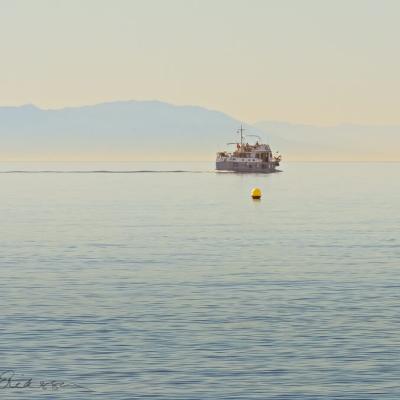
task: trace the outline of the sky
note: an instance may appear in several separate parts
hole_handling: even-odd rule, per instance
[[[197,105],[222,111],[234,117],[251,123],[262,120],[271,120],[322,125],[346,123],[400,125],[400,1],[396,0],[56,0],[0,0],[0,106],[31,103],[44,108],[58,108],[118,100],[158,100],[185,105]]]

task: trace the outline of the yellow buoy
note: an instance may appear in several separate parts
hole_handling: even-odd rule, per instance
[[[251,197],[254,199],[260,199],[262,195],[262,193],[260,189],[258,188],[253,188],[251,192]]]

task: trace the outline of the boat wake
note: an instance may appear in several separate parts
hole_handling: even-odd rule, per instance
[[[40,173],[53,174],[125,174],[148,173],[202,173],[210,173],[216,171],[206,171],[184,170],[8,170],[6,171],[0,171],[1,174],[36,174]]]

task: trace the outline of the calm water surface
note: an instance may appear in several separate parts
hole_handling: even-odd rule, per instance
[[[0,323],[0,397],[6,399],[215,399],[398,399],[400,395],[400,164],[285,164],[283,173],[262,176],[212,172],[213,164],[46,165],[0,165],[0,171],[78,171],[82,173],[0,173],[0,302],[1,306]],[[14,380],[32,378],[31,388],[10,389],[7,370],[14,370]],[[60,380],[69,385],[53,392],[40,387],[40,381]],[[261,201],[250,200],[249,192],[256,185],[265,192]],[[132,173],[87,173],[82,171],[107,169]],[[133,171],[186,171],[190,172],[134,172]]]

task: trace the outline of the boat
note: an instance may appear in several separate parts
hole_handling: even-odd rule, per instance
[[[257,135],[243,135],[244,130],[242,126],[241,126],[236,133],[240,133],[240,142],[228,143],[228,145],[236,145],[236,150],[232,152],[222,151],[217,153],[216,162],[216,170],[226,171],[258,173],[267,173],[278,172],[277,168],[280,164],[282,156],[278,153],[273,154],[269,144],[263,144],[261,138]],[[258,138],[254,144],[245,143],[245,142],[249,136]]]

